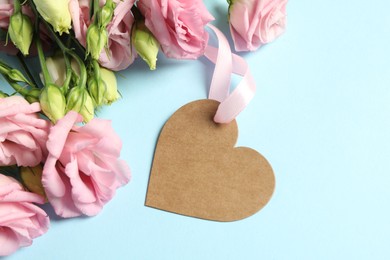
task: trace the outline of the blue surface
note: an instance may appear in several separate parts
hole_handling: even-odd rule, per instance
[[[122,156],[131,166],[133,175],[131,183],[118,191],[116,196],[97,217],[65,220],[53,219],[48,233],[34,241],[33,246],[22,249],[8,259],[206,259],[390,259],[390,205],[390,17],[388,13],[390,2],[384,0],[362,1],[302,1],[290,1],[288,8],[288,30],[281,38],[253,53],[244,55],[251,67],[258,85],[258,92],[249,106],[238,118],[240,133],[238,145],[252,147],[264,155],[273,166],[278,184],[271,202],[259,213],[242,221],[227,223],[212,222],[177,215],[145,207],[144,203],[153,152],[160,129],[174,111],[188,102],[206,97],[212,66],[204,59],[197,61],[175,61],[160,57],[157,71],[150,72],[140,60],[118,77],[123,99],[102,111],[99,117],[112,119],[115,128],[124,141]],[[228,26],[225,22],[225,0],[207,1],[211,11],[220,20],[217,24],[226,34]]]

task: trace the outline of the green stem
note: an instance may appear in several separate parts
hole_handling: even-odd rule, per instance
[[[42,45],[39,37],[36,37],[36,44],[38,52],[39,61],[41,66],[42,72],[44,79],[45,85],[52,83],[52,79],[48,70],[46,63],[45,57],[43,51]]]
[[[5,76],[6,76],[9,70],[7,67],[8,66],[4,66],[2,61],[0,61],[0,74],[4,75]]]
[[[14,14],[19,13],[21,11],[21,7],[20,0],[14,0]]]
[[[34,30],[35,35],[34,35],[38,52],[38,56],[44,79],[44,85],[46,85],[53,82],[47,68],[45,57],[43,51],[42,44],[39,35],[40,29],[39,31],[40,22],[39,15],[36,9],[35,5],[32,0],[29,0],[30,6],[31,7],[36,18],[35,19],[35,32]]]
[[[29,91],[26,89],[22,87],[17,83],[8,79],[9,78],[5,76],[4,78],[6,79],[6,80],[11,86],[14,90],[23,96],[26,96],[27,95]]]
[[[99,4],[100,1],[98,0],[94,0],[94,4],[93,8],[94,12],[93,10],[94,22],[96,24],[98,24],[98,12],[100,7]]]
[[[80,73],[79,86],[84,87],[86,86],[87,78],[87,73],[85,65],[81,58],[75,53],[76,52],[71,51],[67,53],[72,56],[76,61],[78,64],[80,68]]]
[[[67,93],[69,86],[72,74],[72,70],[70,62],[68,57],[65,52],[64,54],[63,52],[66,68],[66,77],[62,87],[64,88],[64,92],[62,93]]]

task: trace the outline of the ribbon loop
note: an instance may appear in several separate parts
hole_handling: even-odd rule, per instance
[[[213,99],[221,102],[214,118],[215,123],[229,123],[236,118],[241,111],[247,106],[254,96],[256,89],[256,84],[246,61],[241,57],[232,53],[228,42],[225,36],[217,28],[212,25],[209,25],[216,35],[218,40],[218,49],[209,45],[206,49],[205,55],[211,62],[215,63],[215,68],[211,82],[209,93],[209,99]],[[230,82],[232,73],[242,76],[243,78],[234,90],[230,94]]]

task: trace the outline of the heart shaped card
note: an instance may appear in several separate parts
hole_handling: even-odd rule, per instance
[[[218,124],[212,121],[220,102],[212,100],[198,100],[184,106],[174,113],[164,126],[159,138],[156,149],[147,194],[146,205],[152,207],[192,217],[220,221],[232,221],[242,219],[259,211],[271,198],[275,184],[274,174],[270,165],[265,158],[253,149],[242,147],[234,148],[238,135],[238,129],[235,120],[228,124]]]

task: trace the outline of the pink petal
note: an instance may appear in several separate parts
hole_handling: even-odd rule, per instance
[[[49,155],[46,161],[43,169],[42,178],[42,183],[45,190],[49,199],[53,197],[61,197],[65,196],[66,190],[65,184],[60,176],[61,173],[58,171],[58,167],[56,166],[57,160],[56,158],[51,155]]]
[[[83,203],[92,203],[96,201],[96,197],[94,193],[93,188],[85,182],[83,181],[88,181],[88,177],[83,179],[79,176],[84,174],[83,173],[79,171],[78,167],[77,160],[74,160],[66,165],[65,172],[65,173],[69,178],[70,182],[72,186],[72,197],[75,201]]]
[[[6,256],[11,254],[16,251],[19,247],[19,242],[17,237],[14,232],[10,229],[6,227],[2,227],[2,231],[0,233],[0,256]]]
[[[60,156],[68,135],[70,131],[76,122],[80,122],[81,118],[76,112],[72,111],[69,111],[65,116],[65,117],[59,120],[56,125],[52,126],[48,137],[47,146],[49,153],[58,159]]]

